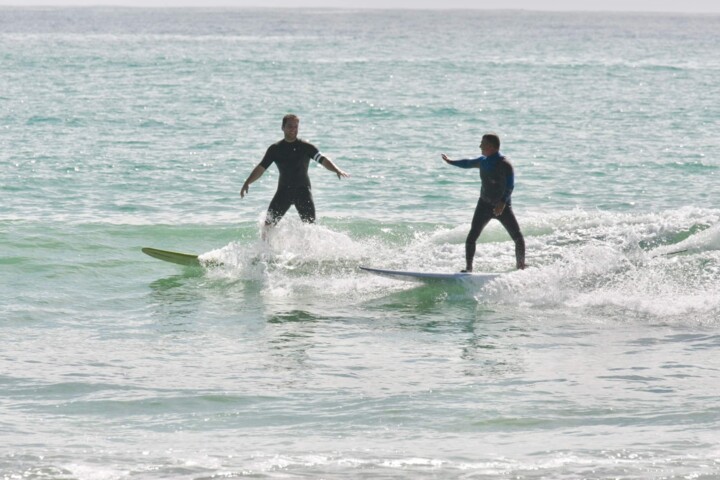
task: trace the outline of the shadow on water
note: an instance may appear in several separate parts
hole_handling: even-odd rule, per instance
[[[406,290],[394,291],[386,295],[365,302],[364,307],[371,310],[390,311],[401,313],[431,314],[444,312],[449,306],[457,308],[468,309],[474,312],[477,302],[473,296],[478,292],[470,286],[460,283],[438,282],[436,283],[418,284]]]
[[[267,322],[271,324],[300,323],[314,323],[320,320],[316,315],[302,310],[293,310],[285,312],[279,312],[268,316]]]
[[[163,324],[183,322],[195,324],[204,323],[252,324],[259,323],[296,330],[319,322],[327,318],[322,312],[329,309],[337,316],[343,317],[337,309],[331,309],[322,300],[301,296],[299,300],[291,295],[273,296],[267,281],[255,279],[246,279],[223,276],[216,276],[201,269],[186,269],[180,274],[164,277],[149,283],[149,292],[147,296],[147,304],[152,316]]]
[[[187,284],[187,279],[201,276],[203,274],[199,273],[200,274],[186,275],[175,275],[159,279],[154,281],[149,284],[150,288],[156,293],[160,295],[181,287]]]
[[[197,287],[204,276],[203,270],[198,268],[184,268],[182,274],[179,274],[161,278],[150,283],[151,297],[159,303],[172,303],[179,300],[186,300],[197,296]]]
[[[208,275],[208,270],[203,268],[185,267],[182,274],[174,275],[158,279],[149,284],[153,298],[163,301],[172,301],[191,297],[195,298],[227,293],[236,293],[240,291],[254,293],[260,292],[262,288],[261,284],[255,280],[245,280],[237,278],[215,277]]]
[[[262,287],[258,282],[233,279],[208,277],[205,270],[190,268],[185,270],[181,274],[169,276],[153,281],[149,284],[148,305],[153,315],[163,322],[194,321],[205,320],[211,317],[230,319],[238,314],[252,309],[255,302],[247,301],[247,297],[258,297]]]

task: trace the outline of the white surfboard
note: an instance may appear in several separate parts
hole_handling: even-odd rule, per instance
[[[496,273],[478,273],[480,272],[464,273],[460,272],[456,273],[439,273],[423,272],[403,271],[379,269],[361,266],[360,269],[367,272],[381,276],[407,281],[421,282],[440,281],[470,281],[474,283],[485,283],[497,278],[502,274]]]

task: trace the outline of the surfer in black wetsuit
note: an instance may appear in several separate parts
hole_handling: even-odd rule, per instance
[[[480,168],[481,190],[480,195],[471,224],[471,229],[466,240],[466,268],[463,272],[472,272],[477,240],[485,226],[493,218],[497,218],[507,231],[515,243],[516,265],[518,269],[525,269],[525,241],[511,207],[511,195],[514,188],[514,173],[512,165],[505,156],[500,153],[500,138],[495,134],[487,134],[482,137],[480,147],[483,155],[475,159],[457,160],[451,160],[444,154],[440,155],[446,163],[462,168]]]
[[[278,188],[268,208],[265,224],[266,228],[277,224],[289,209],[291,205],[295,205],[302,221],[308,223],[315,223],[315,209],[308,172],[310,160],[315,160],[329,170],[337,174],[338,178],[349,177],[347,173],[337,167],[330,159],[326,157],[313,145],[297,137],[299,124],[299,119],[296,115],[288,114],[283,117],[282,128],[284,135],[284,139],[270,146],[261,162],[255,167],[243,185],[240,194],[242,199],[248,193],[250,185],[262,176],[266,169],[273,163],[277,165],[279,172]]]

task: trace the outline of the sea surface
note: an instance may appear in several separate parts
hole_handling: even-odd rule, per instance
[[[80,480],[257,478],[390,479],[720,479],[720,15],[545,13],[521,11],[392,11],[233,9],[4,8],[0,14],[0,480]],[[513,243],[498,222],[491,222],[480,238],[475,270],[505,274],[495,281],[417,284],[371,276],[358,266],[445,272],[463,269],[464,242],[480,188],[477,171],[452,168],[439,157],[475,158],[482,133],[498,132],[516,171],[513,207],[526,238],[528,270],[514,271]],[[273,165],[241,200],[240,187],[269,145],[281,139],[281,117],[290,111],[300,116],[300,134],[352,175],[341,180],[317,164],[310,171],[319,220],[315,225],[301,224],[293,208],[264,242],[259,229],[278,178]],[[199,254],[206,268],[186,268],[145,256],[142,246]]]

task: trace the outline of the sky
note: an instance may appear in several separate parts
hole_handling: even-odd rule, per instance
[[[720,1],[716,0],[315,0],[314,0],[0,0],[0,6],[116,6],[149,7],[280,7],[385,8],[438,9],[513,9],[555,11],[636,11],[659,12],[720,13]]]

